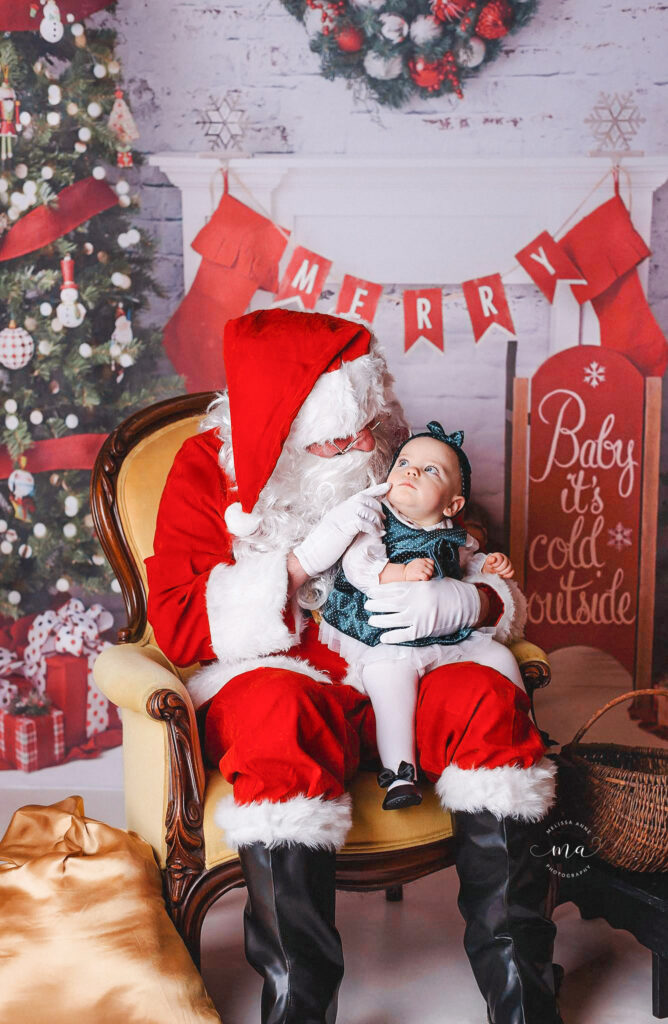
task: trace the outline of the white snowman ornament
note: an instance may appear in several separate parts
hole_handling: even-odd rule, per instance
[[[65,328],[75,328],[81,325],[86,315],[86,309],[78,298],[79,293],[74,280],[73,269],[74,265],[72,257],[68,255],[60,262],[63,275],[63,284],[61,288],[61,302],[57,308],[57,317]]]
[[[47,0],[43,9],[43,18],[40,24],[40,34],[47,42],[56,43],[60,41],[64,34],[64,27],[61,19],[61,15],[56,0]]]
[[[126,350],[134,340],[130,310],[126,311],[121,303],[117,307],[114,329],[111,336],[109,350],[111,358],[111,368],[115,371],[118,362],[122,368],[118,380],[122,379],[123,369],[135,362]]]

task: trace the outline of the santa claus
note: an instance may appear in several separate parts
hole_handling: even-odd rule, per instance
[[[162,649],[176,665],[204,664],[188,685],[195,705],[205,714],[206,754],[233,786],[234,796],[222,801],[215,815],[229,846],[238,850],[249,891],[245,923],[247,957],[263,977],[262,1024],[332,1024],[344,965],[334,921],[335,851],[343,845],[352,819],[346,784],[374,750],[373,716],[367,696],[345,683],[346,662],[318,641],[317,608],[327,599],[334,567],[358,532],[380,527],[379,489],[397,445],[409,435],[382,352],[366,326],[330,316],[275,309],[251,313],[227,324],[223,346],[228,388],[211,407],[199,434],[185,442],[169,475],[159,510],[153,556],[147,560],[150,620]],[[431,671],[421,680],[416,720],[418,764],[456,820],[461,909],[467,922],[465,947],[494,1024],[558,1024],[552,965],[553,924],[544,917],[545,880],[529,851],[528,824],[542,819],[554,800],[554,766],[530,717],[528,697],[495,669],[460,661]],[[497,575],[380,586],[374,598],[375,619],[387,643],[451,633],[464,626],[491,628],[504,643],[521,636],[525,602],[515,585]]]

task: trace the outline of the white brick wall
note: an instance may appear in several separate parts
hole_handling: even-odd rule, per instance
[[[168,6],[119,0],[116,17],[129,97],[141,131],[140,147],[149,153],[161,150],[195,151],[207,149],[196,112],[230,89],[237,89],[249,123],[244,143],[246,153],[414,155],[459,157],[560,156],[583,155],[595,148],[584,120],[602,92],[632,92],[646,120],[633,145],[648,154],[668,153],[666,46],[668,39],[668,6],[658,2],[620,4],[615,0],[542,0],[533,22],[508,41],[501,57],[465,86],[465,99],[415,100],[396,112],[356,98],[343,80],[327,81],[319,74],[319,58],[310,52],[305,31],[276,0],[173,0]],[[442,357],[425,349],[411,353],[411,372],[398,385],[411,420],[425,421],[419,407],[447,411],[447,422],[463,426],[471,436],[473,465],[497,529],[502,515],[502,457],[505,344],[474,346],[462,300],[447,306],[447,373],[432,371]],[[181,275],[179,194],[154,167],[143,170],[143,222],[158,236],[158,273],[169,297],[154,306],[153,315],[161,323],[178,301]],[[533,340],[520,346],[517,372],[528,375],[546,355],[547,307],[535,288],[511,288],[511,308],[520,334]],[[668,331],[668,184],[655,195],[649,297],[658,321]],[[378,333],[388,346],[396,370],[398,359],[399,286],[393,291],[397,306],[385,299],[377,320]],[[423,376],[428,393],[425,398],[416,384]],[[659,599],[666,616],[668,594]]]

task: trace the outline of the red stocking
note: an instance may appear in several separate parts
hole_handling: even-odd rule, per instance
[[[666,340],[649,307],[636,270],[631,270],[618,279],[611,287],[591,302],[599,318],[602,344],[622,353],[647,376],[662,376],[668,364],[668,348]]]
[[[560,242],[560,246],[576,264],[589,283],[571,287],[580,304],[590,299],[599,318],[602,344],[623,354],[646,375],[663,375],[668,361],[668,346],[645,298],[635,267],[651,253],[633,226],[628,211],[617,194],[579,222]]]
[[[203,256],[198,272],[188,293],[166,326],[162,342],[176,370],[184,376],[189,391],[219,389],[224,383],[222,348],[223,329],[227,321],[244,313],[257,288],[275,292],[278,286],[278,265],[288,239],[276,225],[229,195],[226,178],[224,194],[214,215],[193,241],[192,248]]]

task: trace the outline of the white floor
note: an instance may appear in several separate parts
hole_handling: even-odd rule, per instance
[[[340,994],[338,1024],[485,1024],[485,1010],[462,949],[463,925],[456,906],[457,879],[453,868],[405,887],[403,903],[388,903],[383,894],[339,893],[337,900],[337,919],[345,950],[346,970]],[[651,1012],[651,955],[626,932],[616,932],[601,920],[584,922],[570,903],[555,911],[558,933],[555,958],[567,970],[560,1004],[565,1024],[652,1024],[656,1021]],[[224,1024],[258,1024],[261,980],[243,959],[242,912],[246,894],[238,889],[226,895],[208,914],[204,924],[202,974]]]
[[[407,886],[403,904],[387,904],[383,894],[338,894],[338,920],[346,956],[346,972],[340,996],[339,1024],[484,1024],[485,1012],[462,949],[462,923],[456,907],[456,874],[450,869]],[[562,1005],[565,1024],[651,1024],[656,1020],[651,1013],[651,955],[627,933],[614,931],[604,921],[582,922],[573,904],[556,909],[558,932],[556,958],[566,969]],[[0,772],[0,836],[15,809],[29,803],[49,804],[75,793],[83,796],[87,815],[123,827],[122,754],[118,747],[89,762],[80,761],[30,774],[17,771]],[[258,1024],[260,981],[244,960],[242,930],[243,891],[234,891],[212,908],[205,922],[203,938],[203,976],[225,1024]],[[577,647],[552,654],[553,683],[536,697],[539,721],[559,742],[566,742],[597,707],[631,687],[627,674],[611,659],[602,665],[600,654]],[[648,746],[667,745],[639,729],[620,707],[607,714],[590,738]]]

